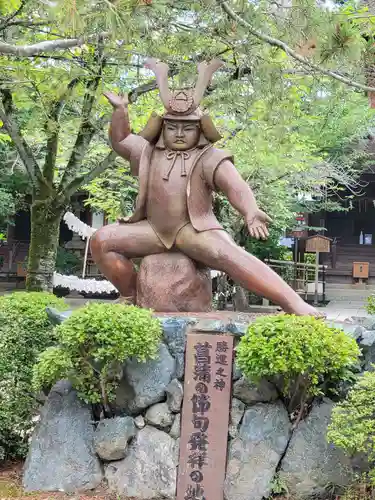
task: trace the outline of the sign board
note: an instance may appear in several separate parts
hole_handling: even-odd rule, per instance
[[[304,213],[302,212],[298,212],[296,215],[296,223],[300,225],[305,225],[306,223],[306,218]]]
[[[290,232],[290,235],[294,238],[306,238],[308,233],[306,230],[300,229],[295,229]]]
[[[180,454],[177,487],[177,500],[194,500],[198,499],[213,500],[223,500],[223,490],[226,464],[233,354],[233,335],[222,335],[191,333],[187,335],[184,392],[180,446]]]
[[[306,252],[317,253],[329,253],[330,249],[331,239],[321,235],[314,235],[306,239],[306,246],[305,250]]]
[[[306,228],[307,223],[307,219],[305,214],[301,212],[300,212],[296,214],[295,221],[295,227],[290,231],[289,235],[295,238],[306,238],[308,234],[308,232]]]
[[[18,262],[17,265],[17,277],[26,277],[27,275],[27,263],[26,261],[24,262]]]
[[[369,263],[367,262],[353,262],[353,278],[366,279],[369,277]]]

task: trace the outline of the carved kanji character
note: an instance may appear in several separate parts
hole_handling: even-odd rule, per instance
[[[208,392],[208,388],[206,384],[202,382],[198,382],[195,387],[196,392],[200,394],[206,394]]]
[[[228,366],[227,354],[216,354],[216,364],[222,364],[220,365]]]
[[[209,426],[209,419],[208,417],[200,416],[194,414],[192,420],[193,425],[195,429],[198,429],[202,431],[202,432],[206,432]]]
[[[193,452],[195,450],[206,451],[207,449],[208,441],[207,434],[203,432],[196,432],[191,435],[191,436],[189,440],[190,448]]]
[[[225,369],[221,367],[217,369],[216,374],[217,376],[222,377],[227,377],[227,374],[223,373],[225,372]]]
[[[225,387],[225,381],[222,379],[216,379],[214,383],[214,388],[219,390],[222,391]]]
[[[188,458],[188,464],[193,468],[197,467],[200,469],[205,465],[207,465],[206,459],[208,454],[204,451],[200,451],[198,450],[191,453]]]
[[[229,348],[228,346],[228,342],[226,341],[219,341],[221,342],[217,342],[216,352],[223,353],[227,352]]]
[[[210,411],[209,410],[211,406],[210,400],[210,396],[206,394],[194,394],[191,400],[192,400],[193,404],[193,413],[199,413],[202,415],[208,411]]]
[[[203,476],[202,472],[198,470],[195,470],[191,472],[190,475],[191,480],[196,483],[201,483],[203,480]]]
[[[202,485],[196,484],[198,485],[188,485],[185,496],[184,495],[184,500],[205,500],[207,499],[203,496],[204,494],[204,489],[200,486]]]

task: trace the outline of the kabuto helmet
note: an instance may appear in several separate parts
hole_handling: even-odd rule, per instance
[[[214,73],[223,65],[222,61],[215,59],[208,63],[202,61],[198,66],[198,78],[194,89],[183,89],[172,92],[169,88],[168,83],[168,78],[169,68],[167,64],[153,58],[146,61],[146,67],[153,71],[155,75],[157,85],[159,89],[160,97],[165,108],[165,114],[161,116],[154,112],[145,127],[139,134],[153,144],[159,137],[161,132],[164,120],[193,121],[199,121],[202,133],[207,140],[212,143],[217,142],[221,137],[209,115],[203,113],[199,107],[201,101]]]

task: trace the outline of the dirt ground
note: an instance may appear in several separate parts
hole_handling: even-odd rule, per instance
[[[61,493],[25,493],[22,488],[22,463],[10,463],[0,468],[0,500],[12,499],[27,500],[118,500],[119,497],[108,494],[103,488],[96,491],[80,495],[68,495]]]

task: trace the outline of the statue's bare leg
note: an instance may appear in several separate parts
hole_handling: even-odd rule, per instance
[[[165,248],[147,221],[145,220],[137,223],[118,223],[105,226],[95,232],[91,239],[90,245],[92,256],[100,271],[119,291],[122,297],[135,300],[136,284],[136,273],[130,259],[140,258],[145,256],[164,252]]]
[[[216,270],[224,272],[246,289],[268,299],[282,307],[285,312],[298,315],[318,315],[316,309],[309,305],[270,268],[258,259],[235,244],[229,235],[224,230],[213,230],[197,233],[190,224],[182,229],[177,236],[176,245],[179,249],[191,258]]]

